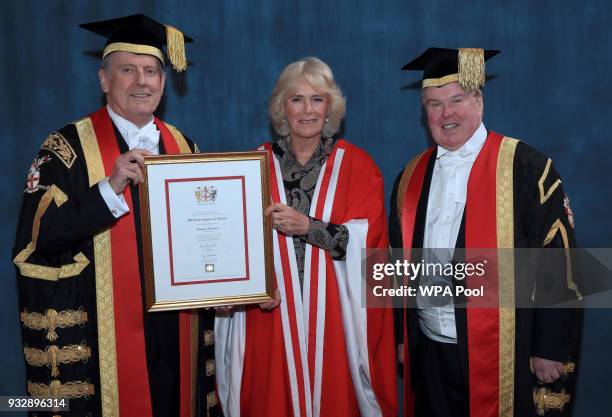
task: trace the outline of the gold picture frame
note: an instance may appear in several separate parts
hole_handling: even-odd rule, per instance
[[[273,299],[273,278],[272,229],[269,217],[263,214],[270,202],[269,175],[269,157],[266,151],[147,156],[144,165],[144,181],[139,188],[146,303],[148,312],[186,309],[267,302]]]

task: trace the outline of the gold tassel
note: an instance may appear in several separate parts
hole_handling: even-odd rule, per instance
[[[51,367],[51,377],[55,377],[59,376],[58,361],[58,346],[54,345],[52,345],[48,347],[48,350],[49,360]]]
[[[187,67],[187,62],[185,53],[184,36],[179,30],[169,25],[166,25],[166,33],[168,50],[167,51],[169,59],[172,65],[177,72],[183,72]]]
[[[60,393],[62,386],[61,382],[58,380],[51,380],[49,386],[49,396],[50,396],[55,399],[60,397]]]
[[[50,341],[55,341],[57,338],[57,333],[55,332],[57,324],[57,315],[58,315],[57,311],[53,309],[48,309],[50,310],[47,310],[46,314],[48,321],[48,332],[46,338]]]
[[[469,91],[484,86],[485,80],[485,71],[484,50],[480,48],[460,48],[458,55],[458,69],[459,83],[464,90]]]

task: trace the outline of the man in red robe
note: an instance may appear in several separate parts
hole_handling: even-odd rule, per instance
[[[444,301],[420,292],[408,302],[399,333],[400,343],[397,356],[404,362],[406,415],[424,417],[476,417],[558,415],[569,412],[573,378],[566,375],[574,369],[580,332],[581,315],[578,309],[534,308],[544,295],[543,284],[552,282],[561,287],[564,299],[578,300],[582,297],[573,279],[571,262],[564,255],[562,268],[541,261],[534,281],[521,273],[512,248],[569,248],[574,246],[573,219],[568,199],[550,159],[524,143],[486,129],[482,121],[483,109],[484,61],[500,52],[477,49],[452,49],[430,48],[402,69],[423,71],[422,102],[434,146],[414,158],[398,176],[391,197],[390,240],[392,248],[401,248],[408,259],[413,248],[425,248],[423,253],[439,262],[457,263],[457,248],[465,248],[466,256],[476,250],[496,249],[486,271],[488,304],[479,304],[468,298],[467,308],[459,306],[467,300],[455,295]],[[437,282],[450,288],[474,286],[472,279],[429,277],[421,275],[413,282],[416,287],[427,287]],[[529,290],[531,297],[525,301],[524,288]]]
[[[184,41],[192,41],[173,27],[163,25],[143,15],[135,15],[85,24],[81,26],[108,39],[99,73],[100,83],[108,104],[87,117],[67,125],[47,137],[33,163],[26,182],[13,254],[17,272],[27,376],[27,390],[30,395],[69,399],[70,415],[164,417],[203,415],[220,412],[214,390],[214,377],[202,370],[213,368],[203,358],[213,359],[212,317],[206,312],[167,312],[150,314],[145,311],[138,186],[143,180],[142,170],[143,158],[148,155],[196,152],[196,146],[177,129],[153,116],[160,102],[165,82],[165,56],[162,48],[168,44],[170,60],[176,70],[185,70]]]

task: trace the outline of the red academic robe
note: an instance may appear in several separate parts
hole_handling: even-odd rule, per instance
[[[397,409],[392,313],[389,309],[362,309],[361,286],[361,248],[388,248],[383,197],[383,179],[372,159],[363,151],[343,140],[339,140],[321,170],[311,205],[310,215],[323,221],[346,225],[350,232],[345,261],[334,261],[328,252],[311,245],[306,246],[303,291],[302,296],[292,238],[274,230],[273,243],[276,282],[281,295],[281,304],[272,311],[262,311],[257,306],[234,312],[232,318],[218,318],[215,329],[218,392],[226,417],[278,417],[395,416]],[[270,143],[262,147],[270,153],[271,191],[273,203],[285,203],[285,194],[279,163],[272,152]]]

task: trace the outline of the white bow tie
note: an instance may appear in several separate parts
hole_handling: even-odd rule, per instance
[[[158,145],[160,132],[156,128],[155,124],[152,123],[138,130],[134,129],[129,129],[127,133],[127,142],[130,150],[135,149],[135,148],[148,150],[154,153],[158,153]]]
[[[444,169],[461,164],[469,163],[473,163],[475,161],[477,154],[474,152],[462,148],[462,149],[455,151],[447,151],[438,156],[440,167]]]

